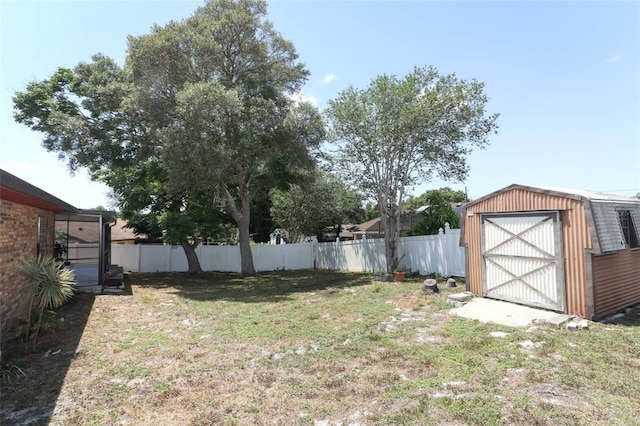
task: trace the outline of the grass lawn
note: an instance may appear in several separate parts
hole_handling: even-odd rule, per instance
[[[5,365],[17,365],[26,375],[3,382],[0,424],[111,425],[464,425],[536,424],[545,425],[640,425],[640,318],[636,315],[618,324],[592,324],[590,330],[568,331],[539,325],[528,330],[480,323],[450,316],[445,294],[427,296],[421,295],[422,278],[410,278],[401,283],[374,283],[370,274],[317,271],[282,271],[242,280],[231,274],[209,273],[195,277],[182,274],[136,274],[129,277],[131,295],[103,296],[80,294],[62,308],[34,354],[14,354]]]

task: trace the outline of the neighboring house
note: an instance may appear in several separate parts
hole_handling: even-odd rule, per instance
[[[476,295],[505,300],[598,320],[640,302],[640,199],[577,190],[534,187],[514,184],[466,204],[460,243],[466,250],[466,287]]]
[[[307,234],[300,235],[295,243],[327,242],[331,242],[335,241],[335,233],[325,233],[324,235],[320,235],[320,240],[317,235]],[[270,238],[269,245],[290,244],[288,231],[283,228],[277,228],[270,234]],[[341,225],[341,231],[339,235],[340,241],[353,240],[353,235],[352,230],[357,225]]]
[[[55,213],[72,212],[78,210],[73,206],[3,170],[0,170],[0,333],[0,343],[7,339],[6,333],[25,312],[29,304],[28,284],[14,265],[21,259],[32,259],[39,255],[54,255],[54,239]]]
[[[269,244],[272,245],[288,244],[288,235],[287,231],[281,228],[276,228],[270,235],[270,240]]]
[[[380,217],[379,217],[357,225],[350,230],[353,235],[353,239],[372,238],[383,238],[384,234]],[[428,207],[422,207],[411,213],[406,214],[402,214],[400,222],[400,232],[401,236],[405,236],[413,227],[413,226],[423,218],[422,212]]]
[[[99,235],[100,229],[85,222],[71,221],[56,221],[56,228],[63,232],[65,237],[65,244],[94,244],[99,242]],[[136,234],[131,228],[126,228],[128,222],[118,219],[115,225],[110,228],[111,240],[111,244],[135,244],[146,239],[146,235]]]
[[[117,222],[111,229],[111,240],[112,244],[137,244],[142,240],[147,241],[147,235],[135,233],[133,229],[127,227],[127,222],[119,218]]]

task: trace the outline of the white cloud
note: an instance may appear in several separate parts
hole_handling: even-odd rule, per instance
[[[620,60],[622,56],[620,55],[615,55],[615,56],[608,58],[605,59],[605,62],[610,63],[616,62]]]
[[[331,82],[336,79],[336,75],[334,74],[328,74],[323,78],[322,82],[326,84],[330,83]]]
[[[43,170],[41,167],[31,164],[24,162],[14,162],[12,163],[1,164],[1,168],[11,173],[24,171],[25,172],[39,172]]]
[[[305,94],[299,91],[289,95],[289,98],[295,102],[296,103],[307,102],[315,106],[317,105],[317,98],[312,95]]]

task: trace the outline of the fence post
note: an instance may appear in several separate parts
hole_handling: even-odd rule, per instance
[[[446,264],[446,256],[445,249],[446,237],[443,228],[439,228],[438,235],[438,249],[439,253],[438,272],[441,276],[445,276],[447,267]]]
[[[286,258],[287,252],[286,254],[285,248],[286,244],[282,244],[281,251],[281,262],[282,270],[284,271],[286,268]]]

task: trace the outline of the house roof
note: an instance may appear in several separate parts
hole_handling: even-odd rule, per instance
[[[9,173],[4,170],[0,169],[0,199],[1,199],[42,209],[55,212],[74,212],[78,210],[75,207],[65,202],[33,185]]]
[[[383,233],[381,222],[381,218],[378,217],[357,225],[351,230],[357,233],[380,234],[382,235]],[[404,213],[401,217],[401,221],[400,225],[402,233],[409,230],[422,218],[422,214],[417,211]]]
[[[382,218],[378,217],[357,225],[355,226],[353,230],[355,231],[366,232],[370,232],[374,231],[377,232],[381,232],[380,221],[381,223],[381,219]]]
[[[85,221],[70,220],[68,223],[68,229],[66,221],[58,221],[57,226],[65,232],[68,230],[69,240],[76,241],[80,243],[97,243],[99,240],[99,227]],[[139,238],[143,238],[146,236],[137,234],[131,228],[125,228],[127,225],[127,221],[119,220],[111,229],[111,241],[114,242],[132,240]]]
[[[119,241],[134,240],[140,238],[145,238],[147,235],[136,234],[133,229],[124,227],[128,225],[126,221],[120,220],[116,224],[111,230],[111,241]]]

